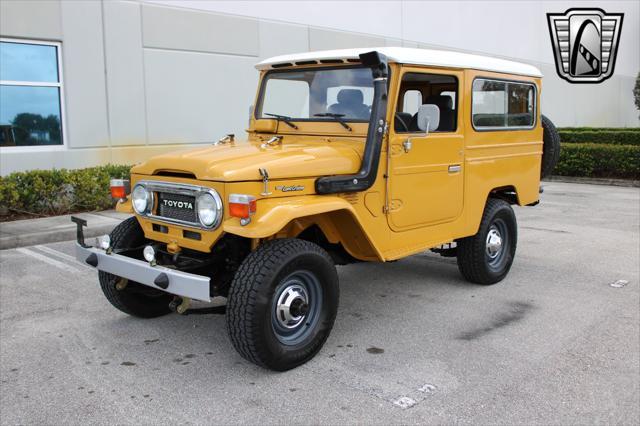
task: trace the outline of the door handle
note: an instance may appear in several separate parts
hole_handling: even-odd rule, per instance
[[[450,165],[448,168],[448,172],[451,174],[460,172],[461,168],[461,166],[459,165]]]

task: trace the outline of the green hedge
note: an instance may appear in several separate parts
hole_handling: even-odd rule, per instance
[[[640,146],[640,131],[635,130],[621,129],[614,130],[610,129],[559,129],[560,138],[562,143],[592,143],[618,145],[633,145]]]
[[[61,169],[18,172],[0,178],[0,206],[6,206],[12,214],[54,215],[82,211],[92,211],[112,208],[115,202],[110,198],[109,183],[110,178],[129,178],[130,165],[108,165],[104,166],[73,170]],[[569,143],[562,146],[560,160],[554,171],[556,175],[583,177],[625,178],[640,179],[640,144],[617,144]]]
[[[553,173],[557,175],[580,177],[625,178],[640,179],[640,145],[613,145],[585,143],[587,144],[573,143],[562,145],[560,159]]]
[[[615,132],[619,131],[628,132],[626,131],[636,132],[640,132],[640,127],[562,127],[557,130],[564,131],[574,131],[578,132],[587,131],[611,131]]]
[[[62,169],[44,170],[37,170],[25,172],[16,172],[0,178],[0,205],[8,207],[11,214],[57,215],[80,211],[91,211],[112,208],[115,204],[110,195],[109,182],[111,178],[128,178],[131,166],[126,165],[107,165],[103,166],[73,170]]]

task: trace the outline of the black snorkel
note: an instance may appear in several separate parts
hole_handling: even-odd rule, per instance
[[[326,176],[318,178],[315,183],[316,192],[321,194],[364,191],[372,186],[375,182],[378,170],[383,138],[386,132],[386,121],[388,90],[387,84],[388,76],[388,65],[386,56],[376,51],[373,51],[359,55],[362,64],[372,69],[374,91],[372,107],[361,167],[357,174],[351,175]]]

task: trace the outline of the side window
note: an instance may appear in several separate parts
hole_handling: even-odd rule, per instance
[[[457,102],[458,80],[453,76],[447,75],[420,73],[407,73],[403,76],[399,93],[403,93],[402,102],[397,105],[394,122],[394,130],[398,133],[422,133],[418,126],[417,113],[422,104],[431,104],[437,106],[440,112],[440,121],[437,129],[431,129],[435,132],[454,132],[457,128]]]
[[[507,127],[531,127],[534,123],[535,117],[534,113],[535,93],[533,86],[529,85],[509,83],[508,86],[508,100],[507,123]]]
[[[61,145],[63,141],[62,136],[62,121],[61,110],[62,84],[59,72],[59,45],[54,43],[38,43],[3,40],[0,43],[0,147],[13,146]]]
[[[535,119],[535,87],[531,84],[480,79],[476,79],[473,84],[472,105],[472,119],[475,129],[528,128],[533,126]]]

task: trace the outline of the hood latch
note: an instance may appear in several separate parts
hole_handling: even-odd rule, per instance
[[[227,143],[234,143],[235,134],[228,134],[227,135],[217,141],[212,144],[215,145],[219,145]]]
[[[282,142],[283,137],[281,136],[274,136],[268,140],[262,144],[261,143],[261,148],[263,149],[267,149],[265,148],[273,146],[275,145],[283,143]]]
[[[263,192],[261,192],[262,197],[263,196],[267,196],[272,194],[269,190],[269,185],[268,187],[269,181],[269,175],[266,169],[264,168],[259,168],[259,172],[263,179]]]

